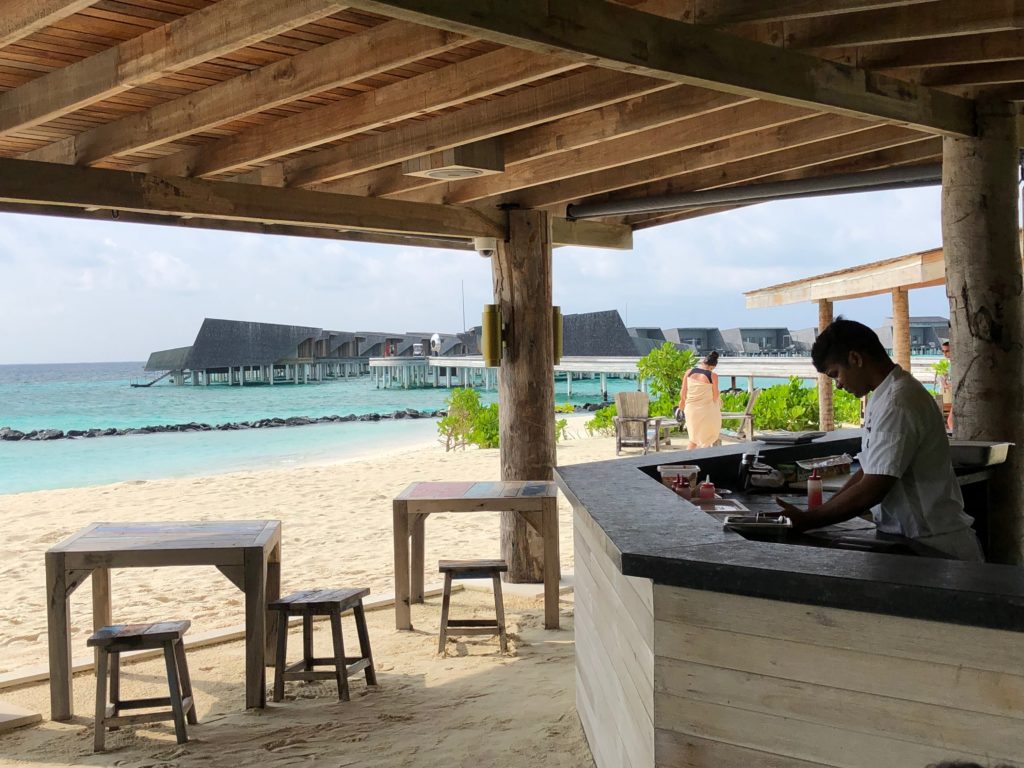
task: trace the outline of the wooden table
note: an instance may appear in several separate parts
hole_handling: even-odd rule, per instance
[[[395,605],[397,630],[412,630],[410,603],[424,601],[424,520],[432,512],[457,512],[504,511],[518,513],[544,540],[544,577],[545,629],[559,628],[558,597],[560,575],[557,491],[554,482],[532,481],[511,481],[507,482],[420,482],[409,484],[393,501],[393,520],[395,563]]]
[[[51,709],[52,720],[69,720],[73,713],[69,601],[71,593],[91,575],[94,629],[113,623],[110,596],[110,568],[214,565],[245,594],[246,654],[246,708],[266,706],[265,663],[273,658],[277,626],[277,615],[266,610],[266,604],[280,597],[281,521],[262,520],[210,522],[95,523],[45,552]],[[167,580],[167,593],[174,595],[174,581]],[[189,618],[176,615],[150,618]]]

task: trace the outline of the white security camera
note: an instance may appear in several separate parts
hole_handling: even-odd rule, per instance
[[[473,237],[473,243],[474,247],[483,258],[489,258],[494,255],[497,247],[497,239],[492,237]]]

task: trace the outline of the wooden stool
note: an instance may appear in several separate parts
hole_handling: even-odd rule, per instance
[[[127,724],[173,720],[178,744],[182,744],[188,741],[185,723],[197,724],[192,688],[182,639],[191,622],[185,620],[143,624],[107,626],[99,629],[88,640],[88,645],[97,649],[96,672],[97,688],[94,751],[103,751],[106,728],[115,728]],[[163,648],[169,689],[169,697],[128,700],[120,700],[120,654],[126,651],[161,648]],[[160,707],[168,705],[170,710],[133,715],[121,715],[122,710]],[[108,659],[110,688],[109,705],[107,696]]]
[[[509,570],[505,560],[478,560],[456,561],[440,560],[438,571],[445,574],[439,644],[439,654],[444,655],[449,627],[459,630],[458,634],[498,634],[501,653],[507,652],[507,641],[501,587],[500,573]],[[457,579],[469,579],[492,578],[493,584],[496,619],[449,619],[449,614],[452,580]]]
[[[273,701],[278,702],[284,698],[284,681],[289,680],[305,680],[336,679],[340,700],[349,701],[348,677],[364,669],[367,685],[377,685],[362,600],[371,591],[367,588],[349,588],[299,591],[270,603],[269,608],[280,612]],[[316,615],[329,615],[333,637],[334,655],[329,658],[316,658],[313,654],[313,637],[312,618]],[[286,662],[288,616],[301,615],[303,619],[303,660],[288,666]],[[353,613],[360,647],[360,657],[345,657],[341,623],[341,613],[350,609]],[[332,666],[334,671],[314,671],[313,666]]]

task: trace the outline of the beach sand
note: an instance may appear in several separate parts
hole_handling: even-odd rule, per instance
[[[414,632],[396,632],[392,608],[368,613],[380,687],[368,691],[360,678],[353,685],[353,702],[341,704],[328,684],[289,683],[289,701],[257,713],[243,710],[243,643],[237,641],[190,652],[200,725],[191,744],[178,748],[169,723],[125,729],[109,737],[115,752],[91,757],[92,673],[76,677],[76,718],[69,724],[48,722],[0,737],[0,760],[5,764],[187,765],[235,766],[239,763],[391,766],[428,764],[588,766],[592,764],[574,708],[572,595],[563,598],[561,631],[543,631],[543,600],[505,595],[512,641],[509,655],[499,656],[496,637],[475,637],[451,643],[448,657],[436,655],[439,598],[414,607]],[[142,520],[282,519],[282,593],[312,586],[364,586],[379,594],[393,591],[391,499],[413,480],[499,480],[498,451],[473,449],[449,453],[433,443],[330,465],[195,478],[117,483],[109,486],[0,496],[5,532],[0,580],[6,598],[0,605],[0,673],[45,663],[44,550],[92,522]],[[119,622],[191,618],[193,635],[243,622],[243,595],[212,567],[187,569],[129,569],[112,572],[113,618]],[[426,583],[437,582],[436,560],[499,556],[499,513],[432,515],[426,526]],[[614,440],[586,435],[583,416],[570,417],[570,439],[558,444],[559,465],[614,458]],[[84,656],[91,618],[87,585],[72,599],[73,655]],[[48,714],[48,686],[40,684],[0,691],[2,700]],[[561,562],[564,573],[573,569],[571,508],[560,499]],[[129,680],[156,693],[163,671],[159,661],[128,666]],[[453,610],[494,612],[489,592],[463,591],[453,597]],[[318,641],[330,645],[324,626],[318,625]],[[293,628],[290,648],[302,647]]]

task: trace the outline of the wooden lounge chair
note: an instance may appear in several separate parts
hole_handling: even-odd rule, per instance
[[[668,430],[672,421],[669,417],[649,417],[649,396],[643,392],[620,392],[615,395],[616,415],[614,419],[616,442],[616,455],[620,455],[622,447],[641,447],[645,455],[652,446],[657,452],[662,445],[670,445]]]
[[[741,412],[721,412],[722,423],[732,420],[740,420],[738,429],[722,429],[721,434],[742,442],[753,441],[754,421],[753,410],[761,391],[760,389],[755,389],[750,392],[745,410]]]

